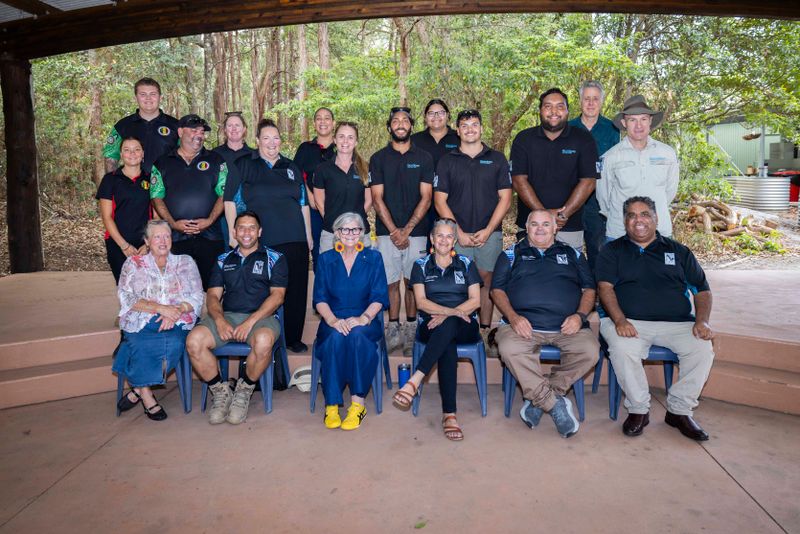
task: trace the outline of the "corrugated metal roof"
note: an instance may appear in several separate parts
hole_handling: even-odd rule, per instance
[[[12,7],[5,4],[0,3],[0,23],[8,22],[24,18],[31,17],[32,15],[28,13],[17,8]]]
[[[109,0],[40,0],[63,11],[68,11],[103,5],[115,3]]]

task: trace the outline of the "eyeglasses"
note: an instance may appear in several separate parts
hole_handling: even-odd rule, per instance
[[[343,235],[358,235],[362,233],[363,232],[363,228],[349,228],[341,227],[337,230]]]
[[[437,111],[428,111],[426,115],[431,118],[438,117],[445,117],[448,113],[444,110],[441,110]]]

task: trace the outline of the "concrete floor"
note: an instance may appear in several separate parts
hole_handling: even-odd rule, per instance
[[[500,386],[489,385],[489,416],[482,419],[473,387],[459,386],[459,411],[466,438],[461,444],[447,441],[441,433],[437,387],[426,387],[418,419],[392,408],[387,395],[384,413],[376,416],[371,397],[364,426],[355,432],[325,430],[320,409],[313,415],[308,412],[308,396],[295,390],[276,393],[273,414],[261,412],[258,392],[251,402],[249,421],[240,426],[210,426],[196,406],[200,388],[195,385],[195,410],[187,416],[180,411],[178,394],[172,385],[158,394],[171,417],[163,423],[151,422],[137,409],[115,418],[112,392],[0,411],[0,532],[311,532],[398,532],[422,529],[427,532],[800,532],[800,417],[707,400],[702,402],[696,418],[712,436],[705,444],[694,443],[663,423],[663,394],[655,393],[650,425],[642,436],[628,439],[620,431],[621,421],[608,420],[606,389],[587,397],[587,417],[578,434],[567,441],[559,437],[547,416],[533,432],[523,425],[514,411],[511,419],[503,418]]]

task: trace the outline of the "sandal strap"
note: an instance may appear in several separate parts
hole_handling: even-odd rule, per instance
[[[157,412],[152,411],[156,408],[161,408],[163,411],[163,407],[159,404],[161,403],[156,402],[154,405],[149,408],[143,406],[144,409],[147,413],[154,414],[159,412],[155,411]]]

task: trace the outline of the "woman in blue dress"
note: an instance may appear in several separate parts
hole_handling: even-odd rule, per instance
[[[370,388],[378,365],[377,344],[383,336],[383,330],[377,316],[388,304],[388,290],[382,258],[378,252],[365,247],[365,222],[358,213],[346,212],[336,218],[333,224],[335,239],[334,249],[320,254],[313,292],[313,303],[322,320],[318,329],[314,354],[321,362],[321,375],[326,407],[324,423],[327,428],[349,430],[358,428],[366,415],[364,399]],[[339,405],[343,405],[343,391],[346,385],[350,388],[351,402],[344,420],[339,416]]]

